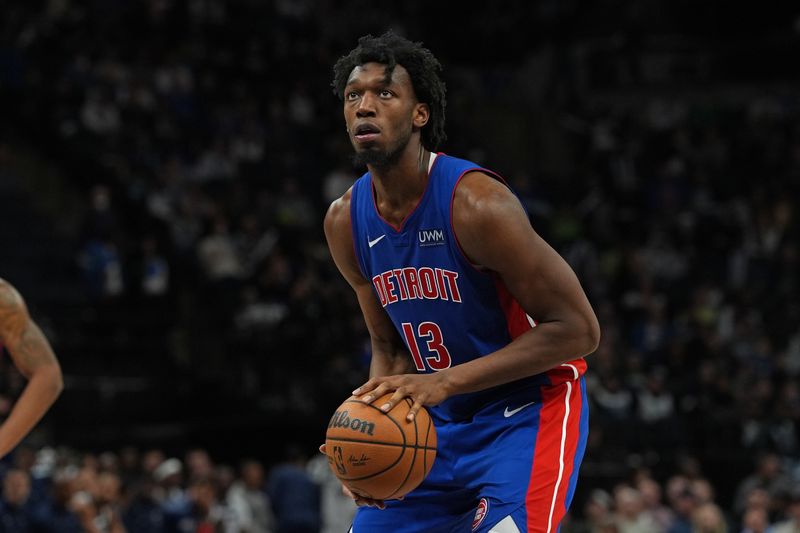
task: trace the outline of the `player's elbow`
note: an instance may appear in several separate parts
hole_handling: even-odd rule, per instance
[[[599,323],[595,314],[591,310],[588,314],[582,317],[583,326],[582,328],[582,338],[584,343],[582,351],[585,355],[590,354],[597,350],[601,339],[601,332]]]
[[[53,363],[51,364],[43,365],[39,370],[48,386],[48,391],[54,401],[62,392],[64,388],[63,374],[58,363]]]

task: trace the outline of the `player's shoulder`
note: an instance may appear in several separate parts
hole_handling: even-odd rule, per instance
[[[12,284],[3,278],[0,278],[0,303],[3,307],[16,306],[23,306],[23,300],[20,294]]]
[[[465,173],[456,185],[453,196],[453,202],[454,216],[460,211],[466,213],[487,213],[508,208],[509,203],[517,203],[516,197],[506,184],[483,169],[475,169]]]
[[[350,225],[350,209],[352,197],[353,186],[351,186],[343,195],[332,202],[328,209],[324,220],[324,224],[326,232],[330,230],[335,230],[341,227]]]
[[[11,317],[27,316],[27,309],[23,298],[13,285],[0,277],[0,322]]]

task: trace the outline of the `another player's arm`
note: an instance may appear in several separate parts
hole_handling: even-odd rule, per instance
[[[60,366],[45,336],[31,318],[21,295],[7,282],[0,278],[0,341],[9,353],[15,366],[29,380],[8,417],[0,427],[0,457],[6,455],[25,437],[43,416],[59,395],[64,387]]]
[[[358,266],[354,251],[350,215],[350,190],[343,197],[332,203],[325,218],[324,229],[333,260],[344,277],[354,290],[364,317],[371,338],[372,354],[370,368],[370,377],[376,377],[407,373],[412,371],[411,356],[393,324],[375,296],[370,281],[364,278]]]

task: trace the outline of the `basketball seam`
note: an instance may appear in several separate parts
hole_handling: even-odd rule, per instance
[[[341,437],[330,437],[326,440],[344,442],[354,442],[368,444],[377,444],[386,446],[399,447],[422,449],[436,451],[435,447],[420,446],[408,445],[397,443],[378,441],[372,440],[354,439]]]
[[[414,468],[416,461],[418,448],[415,444],[413,454],[410,465],[405,477],[401,483],[394,492],[391,493],[387,499],[389,499],[402,489],[407,482]],[[414,418],[415,442],[417,445],[419,442],[419,434],[417,420],[418,419]],[[406,453],[405,448],[402,455]]]
[[[426,450],[427,448],[430,434],[430,430],[432,423],[431,417],[428,417],[428,425],[426,431],[425,442],[424,446]],[[423,466],[425,475],[426,477],[428,473],[427,460],[427,451],[423,455]]]

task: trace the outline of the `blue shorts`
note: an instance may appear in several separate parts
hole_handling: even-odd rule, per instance
[[[584,378],[525,389],[484,406],[469,421],[449,422],[437,418],[435,410],[431,410],[438,437],[437,457],[432,470],[421,486],[399,501],[387,501],[386,509],[359,507],[353,523],[352,533],[487,533],[499,523],[498,532],[556,533],[573,497],[588,432],[588,407]]]

